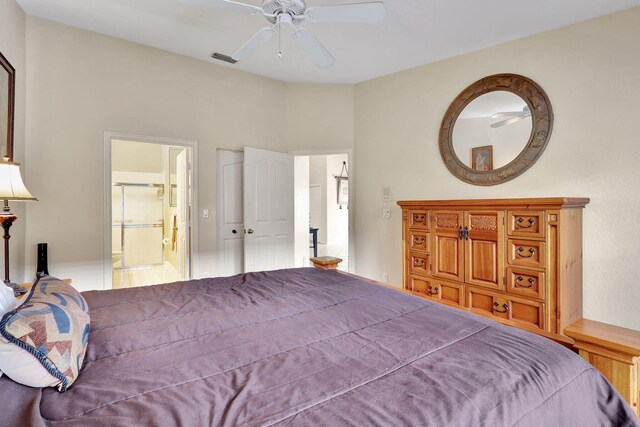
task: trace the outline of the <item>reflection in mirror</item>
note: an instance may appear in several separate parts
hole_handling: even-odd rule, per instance
[[[468,167],[478,171],[486,171],[498,169],[510,163],[523,151],[531,136],[533,125],[531,113],[527,104],[521,97],[511,92],[498,90],[484,94],[475,99],[466,106],[456,121],[453,130],[453,146],[456,156]]]

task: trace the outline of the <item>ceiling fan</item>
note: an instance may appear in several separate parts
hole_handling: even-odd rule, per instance
[[[504,118],[504,120],[494,123],[489,126],[492,128],[497,128],[512,124],[531,116],[531,112],[529,107],[525,106],[522,111],[506,112],[500,112],[496,113],[491,116],[492,119]]]
[[[278,32],[279,40],[279,48],[278,55],[282,57],[281,43],[282,29],[287,28],[291,30],[296,41],[313,59],[319,68],[325,68],[334,64],[335,58],[309,30],[300,26],[302,22],[324,23],[376,22],[384,19],[386,11],[383,2],[375,1],[327,6],[307,7],[305,0],[263,0],[261,7],[229,0],[219,0],[226,6],[234,10],[254,15],[263,16],[272,24],[260,30],[230,57],[237,61],[242,61],[251,57],[259,48],[265,44]],[[192,3],[215,5],[211,0],[186,0]]]

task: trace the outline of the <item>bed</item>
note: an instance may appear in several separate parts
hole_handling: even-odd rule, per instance
[[[640,425],[629,407],[600,373],[573,352],[545,338],[480,317],[390,289],[344,273],[308,268],[244,274],[227,278],[206,279],[140,288],[83,293],[91,309],[91,332],[82,373],[70,389],[62,394],[52,388],[38,389],[24,387],[0,377],[1,426],[185,426],[342,425],[561,426]]]

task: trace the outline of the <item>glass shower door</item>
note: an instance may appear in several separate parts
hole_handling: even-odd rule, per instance
[[[162,265],[164,260],[162,243],[164,222],[163,217],[164,197],[162,185],[144,185],[122,184],[121,189],[121,214],[116,214],[117,207],[114,200],[113,206],[114,212],[114,231],[113,235],[114,251],[121,247],[122,254],[121,265],[113,267],[129,268],[158,265]],[[119,246],[116,242],[117,238],[116,233],[117,225],[116,221],[121,218],[120,229],[121,236]]]

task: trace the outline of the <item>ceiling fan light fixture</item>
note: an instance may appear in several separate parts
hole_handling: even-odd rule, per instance
[[[384,19],[386,13],[384,3],[380,1],[367,1],[356,3],[337,4],[329,6],[307,7],[306,0],[262,0],[262,7],[255,6],[234,0],[220,0],[225,6],[238,11],[255,15],[261,15],[273,25],[260,30],[251,38],[235,53],[231,56],[214,53],[213,58],[230,63],[246,60],[271,39],[276,32],[278,33],[278,56],[282,57],[281,29],[283,25],[293,30],[293,37],[296,41],[312,58],[318,67],[323,68],[332,66],[335,62],[335,58],[308,29],[299,26],[306,21],[314,23],[341,23],[364,22],[376,22]],[[203,0],[183,0],[194,2],[200,2]]]

